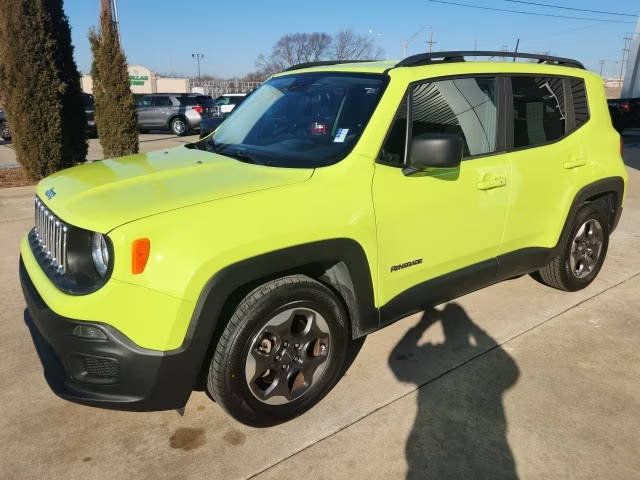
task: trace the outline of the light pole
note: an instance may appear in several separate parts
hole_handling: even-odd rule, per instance
[[[203,57],[204,59],[204,54],[198,53],[192,53],[192,57],[196,60],[197,64],[198,75],[198,79],[200,79],[200,61]]]
[[[112,22],[114,26],[118,36],[118,41],[120,42],[121,41],[120,37],[119,18],[118,13],[117,0],[110,0],[111,13],[112,17]]]

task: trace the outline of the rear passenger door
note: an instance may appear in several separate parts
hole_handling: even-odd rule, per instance
[[[494,76],[480,77],[465,76],[460,78],[427,81],[413,85],[399,110],[379,155],[373,182],[373,194],[377,231],[379,275],[379,303],[382,307],[383,322],[408,311],[410,302],[437,303],[491,282],[497,270],[496,255],[504,229],[508,198],[509,182],[508,160],[503,153],[503,138],[498,127],[502,122],[500,78]],[[464,141],[464,158],[459,168],[434,168],[408,176],[403,173],[407,140],[424,133],[451,133],[460,135]]]
[[[512,176],[508,218],[504,237],[499,254],[506,254],[536,247],[550,248],[556,244],[565,220],[567,210],[576,192],[589,176],[590,167],[587,149],[575,132],[588,120],[589,114],[583,79],[552,76],[521,75],[512,77],[508,83],[507,104],[508,145]],[[530,251],[521,258],[536,263],[535,255]],[[544,256],[545,252],[540,248],[539,255]],[[508,262],[504,261],[504,267],[509,268]],[[512,265],[518,269],[522,265]]]
[[[154,96],[152,100],[152,112],[150,116],[150,120],[155,127],[163,127],[168,126],[168,120],[172,113],[173,102],[169,96],[163,95],[161,96]]]

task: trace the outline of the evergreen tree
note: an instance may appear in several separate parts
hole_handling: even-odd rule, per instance
[[[137,116],[134,99],[130,89],[126,58],[120,46],[118,34],[112,20],[112,14],[109,0],[101,0],[100,30],[90,29],[89,38],[93,55],[91,74],[93,83],[93,92],[95,103],[95,120],[99,138],[105,157],[121,156],[138,152]]]
[[[62,0],[0,0],[0,88],[2,104],[7,114],[17,158],[29,177],[37,179],[84,161],[87,153],[86,126],[79,72],[73,59],[73,50],[68,20],[64,13]]]

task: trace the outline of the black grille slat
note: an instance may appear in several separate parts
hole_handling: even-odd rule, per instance
[[[66,273],[66,253],[68,226],[44,205],[44,204],[36,195],[35,202],[35,232],[37,240],[36,247],[40,252],[34,251],[34,253],[44,253],[51,266],[53,266],[57,273],[62,274]]]

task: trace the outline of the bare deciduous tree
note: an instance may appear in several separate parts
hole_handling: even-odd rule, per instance
[[[376,46],[372,38],[354,33],[352,30],[341,30],[333,37],[332,48],[332,58],[340,61],[349,60],[363,60],[376,59],[383,56],[382,49]]]
[[[354,60],[373,59],[382,57],[383,51],[376,46],[372,38],[357,34],[350,30],[344,30],[339,32],[333,37],[325,33],[292,33],[282,36],[273,47],[270,55],[260,54],[255,62],[259,71],[255,73],[263,77],[283,70],[296,64],[324,60]]]

